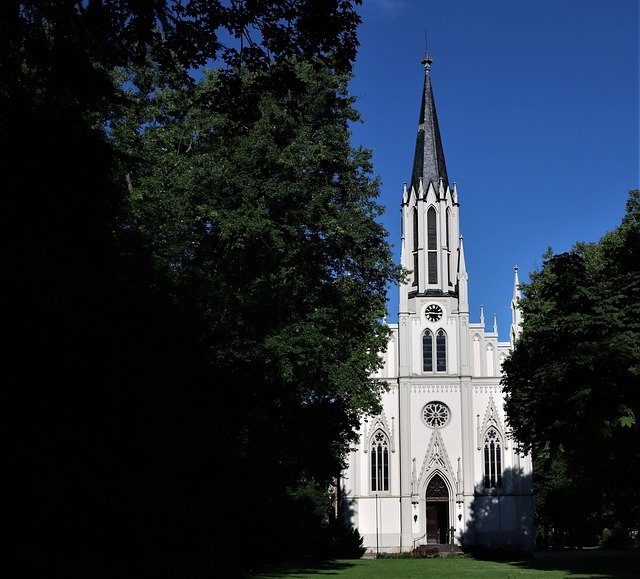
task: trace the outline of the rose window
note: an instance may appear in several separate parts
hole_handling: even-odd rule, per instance
[[[450,416],[450,412],[447,406],[441,402],[430,402],[424,407],[422,415],[424,420],[427,425],[433,428],[438,428],[444,426],[448,421]]]

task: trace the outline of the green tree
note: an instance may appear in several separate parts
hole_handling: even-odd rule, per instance
[[[259,73],[241,72],[235,82],[234,113],[223,113],[227,78],[219,73],[207,74],[193,92],[177,90],[175,86],[155,92],[145,115],[132,125],[128,117],[113,127],[114,140],[124,149],[137,150],[140,162],[130,176],[132,227],[139,231],[156,262],[172,273],[180,301],[200,312],[202,337],[209,343],[218,385],[211,417],[220,428],[220,452],[231,471],[243,474],[233,479],[233,492],[241,493],[248,511],[264,513],[277,537],[300,550],[316,544],[292,524],[299,485],[306,489],[311,481],[326,490],[342,466],[346,441],[351,439],[360,416],[377,408],[381,385],[369,377],[379,363],[378,352],[386,345],[387,329],[382,320],[386,311],[386,284],[400,273],[392,262],[385,231],[376,220],[381,208],[374,203],[379,183],[370,177],[369,152],[350,148],[348,124],[358,119],[344,77],[293,57]],[[181,119],[169,127],[157,121],[168,116]],[[262,472],[259,493],[251,474]],[[228,525],[245,525],[230,512]],[[252,116],[238,115],[238,108],[252,111]],[[273,539],[270,535],[261,540],[266,547]]]
[[[532,272],[530,284],[524,284],[521,305],[524,319],[522,333],[512,353],[505,362],[503,384],[507,398],[505,408],[514,435],[528,451],[532,449],[538,475],[545,485],[566,486],[576,498],[571,524],[577,529],[592,521],[596,527],[618,527],[623,537],[639,528],[640,438],[638,420],[640,409],[640,394],[637,387],[640,376],[640,193],[631,190],[624,218],[620,225],[596,243],[577,243],[570,252],[556,255],[549,251],[539,272]],[[554,484],[552,475],[544,472],[554,464],[562,482]],[[553,516],[553,510],[547,509],[547,516]],[[557,461],[563,462],[562,468],[558,469]]]
[[[16,516],[10,520],[13,551],[34,574],[72,573],[111,576],[125,568],[130,575],[169,570],[180,576],[221,568],[216,549],[239,567],[253,559],[325,542],[327,486],[338,470],[358,415],[375,407],[381,385],[368,379],[387,337],[383,323],[386,283],[397,278],[383,229],[376,221],[378,182],[372,178],[369,153],[349,147],[349,124],[358,118],[346,89],[357,44],[355,2],[304,0],[285,2],[65,2],[33,0],[3,3],[0,139],[10,153],[5,166],[3,208],[7,281],[3,288],[8,336],[5,400],[12,418]],[[193,71],[208,61],[217,68],[198,82]],[[258,527],[260,540],[247,549]]]

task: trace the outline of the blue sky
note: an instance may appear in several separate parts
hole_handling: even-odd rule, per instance
[[[387,208],[382,219],[399,262],[400,206],[402,185],[410,178],[423,78],[422,59],[427,31],[429,53],[434,60],[431,74],[449,177],[458,184],[460,217],[469,277],[471,321],[479,321],[480,304],[484,304],[487,327],[491,329],[493,313],[497,314],[500,340],[508,340],[514,264],[520,267],[520,280],[527,282],[529,272],[540,268],[543,254],[550,245],[557,254],[570,248],[577,241],[595,241],[621,222],[629,189],[639,188],[639,0],[365,0],[360,10],[363,22],[359,29],[360,48],[350,89],[364,122],[353,127],[352,143],[373,149],[374,173],[382,179],[380,202]],[[397,321],[398,289],[389,288],[389,322]]]

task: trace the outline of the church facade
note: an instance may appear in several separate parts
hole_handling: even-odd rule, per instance
[[[366,418],[360,426],[358,443],[350,451],[348,465],[341,475],[342,511],[347,521],[359,530],[368,553],[409,551],[420,545],[449,545],[529,551],[534,548],[531,457],[521,453],[506,427],[501,386],[501,366],[520,330],[518,272],[515,268],[509,341],[499,341],[495,316],[492,331],[486,331],[482,309],[479,322],[470,322],[467,273],[460,225],[457,186],[449,183],[431,83],[431,58],[423,59],[425,73],[411,181],[403,187],[402,204],[401,265],[412,272],[400,287],[398,323],[391,326],[391,337],[383,357],[384,365],[375,376],[388,382],[390,390],[382,395],[382,413]]]

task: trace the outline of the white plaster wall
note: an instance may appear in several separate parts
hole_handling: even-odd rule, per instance
[[[480,323],[461,328],[459,315],[453,311],[454,301],[448,298],[434,299],[425,297],[409,299],[413,313],[407,319],[406,344],[400,343],[398,325],[391,326],[392,336],[383,358],[386,363],[377,376],[388,381],[391,389],[382,395],[383,414],[394,452],[390,453],[390,491],[378,494],[378,519],[375,514],[375,496],[370,490],[370,453],[363,451],[368,448],[371,422],[364,424],[357,457],[352,454],[348,474],[353,478],[350,496],[354,501],[352,520],[359,528],[368,551],[397,551],[404,540],[404,550],[411,548],[411,538],[420,539],[425,533],[426,483],[432,472],[424,466],[434,429],[427,426],[422,419],[422,410],[428,402],[439,401],[447,405],[451,413],[450,421],[439,430],[448,461],[444,478],[450,487],[450,523],[454,524],[458,538],[473,524],[474,531],[465,535],[466,539],[479,545],[498,544],[526,549],[533,547],[533,532],[530,488],[525,488],[531,482],[514,481],[510,469],[521,469],[526,476],[531,473],[530,458],[517,456],[507,436],[502,394],[500,385],[501,361],[509,352],[509,344],[498,342],[496,334],[486,333]],[[482,487],[483,467],[482,437],[486,428],[485,417],[490,400],[494,402],[503,444],[503,486],[498,495]],[[427,327],[434,333],[441,327],[447,332],[447,373],[422,373],[422,334]],[[409,529],[401,529],[401,512],[400,447],[402,443],[409,462],[401,476],[411,479],[414,465],[418,492],[418,504],[410,506],[411,496],[403,497],[412,515],[408,520]],[[409,384],[408,415],[400,417],[398,381],[399,348],[408,353],[410,375],[402,379]],[[462,329],[462,340],[468,344],[472,377],[461,380],[470,383],[470,398],[461,394],[460,362],[457,346]],[[471,462],[469,487],[472,494],[456,497],[459,457],[464,467],[465,455]],[[472,421],[469,453],[464,450],[461,400],[469,400]],[[435,323],[427,322],[423,309],[430,303],[438,303],[443,309],[443,318]],[[474,356],[473,339],[478,336],[478,347]],[[400,443],[401,431],[407,435]],[[497,514],[498,500],[500,511],[499,524]]]
[[[359,500],[359,516],[361,527],[367,531],[361,533],[364,540],[362,545],[370,551],[374,551],[378,548],[385,552],[397,550],[400,542],[400,520],[399,501],[394,497],[376,499],[375,495],[368,497],[364,497]]]

